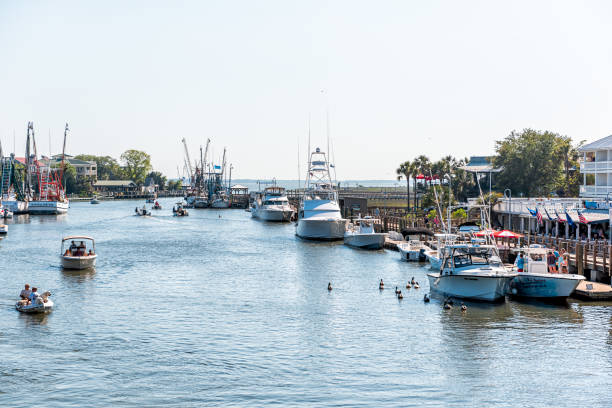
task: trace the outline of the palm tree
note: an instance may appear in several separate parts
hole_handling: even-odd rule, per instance
[[[428,157],[424,155],[419,155],[415,160],[416,165],[419,170],[419,172],[425,176],[426,178],[431,172],[431,163]]]
[[[414,210],[415,212],[418,204],[417,199],[417,177],[419,173],[419,169],[418,164],[414,160],[411,164],[410,168],[410,172],[413,178],[414,202],[413,200],[413,204]]]
[[[413,165],[410,161],[406,161],[400,164],[400,165],[396,170],[397,175],[397,179],[400,180],[405,177],[407,184],[407,210],[411,209],[410,208],[410,176],[412,175]]]

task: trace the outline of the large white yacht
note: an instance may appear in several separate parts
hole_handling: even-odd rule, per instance
[[[497,254],[496,247],[492,245],[454,244],[444,247],[442,265],[439,272],[427,274],[431,290],[446,296],[483,301],[497,301],[503,299],[508,292],[510,282],[518,275],[506,270]]]
[[[532,246],[521,250],[524,254],[524,265],[523,272],[518,272],[516,277],[511,283],[510,293],[515,296],[528,298],[553,299],[563,300],[570,296],[578,285],[585,277],[580,275],[559,273],[549,273],[547,262],[547,249],[539,246]],[[514,269],[518,270],[515,262]]]
[[[344,236],[346,220],[342,218],[338,202],[338,196],[332,185],[330,170],[330,165],[324,152],[317,148],[310,155],[305,190],[301,200],[296,227],[296,235],[304,239],[325,240],[341,240]]]
[[[294,209],[290,205],[285,192],[285,188],[276,186],[272,186],[264,189],[264,193],[257,196],[251,208],[251,214],[253,218],[257,218],[266,221],[276,221],[283,222],[290,221],[294,213]]]

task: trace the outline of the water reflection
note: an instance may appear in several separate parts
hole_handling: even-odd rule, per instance
[[[24,313],[15,311],[19,316],[20,321],[26,329],[39,326],[44,326],[48,323],[50,315],[53,312],[47,313]]]
[[[93,279],[96,273],[96,268],[88,268],[81,270],[77,270],[67,269],[61,268],[62,276],[67,282],[71,282],[82,283]]]

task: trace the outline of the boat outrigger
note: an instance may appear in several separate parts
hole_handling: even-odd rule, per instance
[[[95,241],[93,238],[86,236],[69,236],[62,239],[61,250],[60,254],[62,266],[65,269],[81,270],[95,267],[97,256],[95,249]],[[69,247],[65,249],[65,244],[68,240],[71,242]]]

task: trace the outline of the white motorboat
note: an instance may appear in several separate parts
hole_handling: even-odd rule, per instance
[[[257,218],[266,221],[272,221],[285,222],[290,221],[294,213],[293,209],[290,205],[287,197],[285,193],[285,188],[281,187],[274,186],[265,188],[263,193],[256,198],[251,209],[251,214],[253,218]]]
[[[4,224],[0,224],[0,236],[6,235],[8,232],[8,226]]]
[[[515,296],[520,297],[550,299],[564,299],[570,296],[579,284],[585,277],[580,275],[559,273],[548,273],[547,257],[548,249],[541,247],[533,247],[521,249],[524,255],[524,263],[523,272],[518,272],[516,261],[513,270],[517,271],[517,275],[511,283],[510,293]]]
[[[147,210],[146,206],[142,205],[144,206],[141,208],[136,207],[135,210],[135,215],[140,216],[150,216],[152,215],[150,211]]]
[[[426,246],[419,240],[410,240],[408,241],[402,242],[397,245],[401,259],[405,261],[425,261],[428,259],[425,255],[426,250],[427,251],[431,249]]]
[[[52,294],[48,291],[44,291],[33,303],[28,304],[27,300],[21,300],[15,303],[15,307],[19,312],[26,313],[48,313],[52,311],[54,304],[49,298]]]
[[[213,195],[213,199],[210,205],[211,209],[212,208],[222,209],[229,208],[231,204],[230,200],[225,192],[226,191],[221,190],[219,191]]]
[[[64,214],[68,212],[69,204],[68,200],[65,199],[60,201],[46,200],[36,200],[28,202],[28,212],[33,215],[45,215]]]
[[[510,283],[518,274],[509,272],[503,265],[497,253],[497,248],[492,245],[452,244],[444,247],[442,265],[439,272],[427,274],[431,290],[446,296],[483,301],[498,301],[503,299],[508,292]]]
[[[188,216],[189,214],[188,212],[184,207],[182,203],[183,202],[177,202],[175,206],[173,208],[173,216]]]
[[[85,236],[69,236],[62,239],[60,256],[63,269],[70,269],[81,270],[95,267],[97,256],[95,248],[95,241],[93,238]],[[65,243],[70,241],[70,246],[65,249]]]
[[[384,246],[386,235],[385,233],[376,233],[374,227],[375,219],[369,216],[362,218],[358,218],[349,223],[344,234],[344,243],[347,245],[359,248],[368,249],[380,249]]]
[[[318,148],[310,154],[306,183],[306,188],[301,199],[296,226],[296,235],[304,239],[323,240],[341,240],[344,236],[346,220],[342,218],[338,201],[338,196],[332,185],[329,163],[324,152]]]
[[[95,197],[94,197],[90,200],[90,204],[100,204],[100,201]]]
[[[442,264],[443,254],[444,247],[454,243],[458,237],[456,234],[442,233],[438,234],[434,234],[437,241],[435,249],[427,247],[423,252],[423,254],[429,263],[431,268],[435,270],[440,270]]]
[[[9,210],[10,209],[4,207],[0,207],[0,218],[7,219],[12,218],[13,216],[13,212]]]

